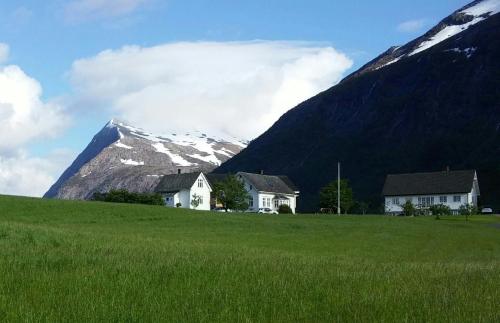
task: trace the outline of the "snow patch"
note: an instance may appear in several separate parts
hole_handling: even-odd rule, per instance
[[[470,48],[463,49],[457,48],[455,48],[444,51],[447,52],[453,52],[458,53],[465,54],[468,59],[471,58],[477,49],[477,47],[472,47]]]
[[[189,154],[188,156],[193,158],[196,159],[204,161],[218,166],[222,163],[221,162],[216,156],[212,154],[205,156],[203,156],[199,154]]]
[[[401,57],[397,57],[397,58],[392,60],[385,64],[377,68],[376,70],[378,70],[389,65],[393,64],[397,62],[403,58],[403,56],[399,56]]]
[[[172,162],[178,166],[193,166],[193,164],[184,159],[182,156],[173,153],[168,149],[161,143],[157,143],[152,145],[156,150],[157,152],[165,154],[169,156]]]
[[[472,21],[461,25],[455,25],[446,27],[428,40],[421,43],[418,47],[407,56],[411,56],[424,51],[466,30],[470,27],[486,19],[490,16],[500,12],[500,0],[485,0],[469,8],[461,11],[459,13],[474,17]]]
[[[126,159],[121,159],[121,163],[126,165],[137,166],[143,166],[144,164],[144,162],[138,162],[130,159],[124,160]]]
[[[126,149],[133,149],[133,147],[129,146],[124,144],[119,141],[116,144],[115,142],[115,146],[118,147]]]

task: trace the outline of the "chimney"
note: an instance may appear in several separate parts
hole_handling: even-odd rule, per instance
[[[177,174],[181,174],[181,169],[179,167]]]
[[[264,175],[264,170],[260,170],[260,175]]]

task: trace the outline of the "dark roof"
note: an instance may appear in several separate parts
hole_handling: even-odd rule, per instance
[[[237,175],[244,177],[247,181],[253,185],[257,190],[263,192],[267,192],[287,194],[295,194],[295,185],[293,188],[288,185],[287,182],[292,183],[288,178],[285,183],[284,176],[278,176],[255,174],[251,173],[239,172]]]
[[[383,190],[383,195],[386,196],[423,195],[440,194],[467,193],[471,191],[472,189],[476,172],[475,170],[466,170],[462,171],[449,171],[429,173],[397,174],[399,175],[388,175]]]
[[[293,190],[296,192],[298,192],[300,191],[296,185],[292,182],[288,176],[287,176],[282,175],[278,176],[283,182]]]
[[[224,181],[229,174],[217,174],[211,173],[205,175],[211,186],[213,187],[216,183]]]
[[[157,186],[155,190],[157,192],[174,192],[179,191],[185,189],[190,189],[194,184],[197,179],[200,175],[200,171],[195,173],[189,173],[181,174],[167,175],[163,176],[160,182]]]

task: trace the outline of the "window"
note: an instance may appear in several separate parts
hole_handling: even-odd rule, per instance
[[[447,203],[447,196],[440,196],[440,203],[443,204]]]
[[[460,195],[456,195],[453,197],[453,201],[456,203],[460,203],[461,201],[461,197]]]
[[[249,185],[249,189],[252,190],[253,188],[253,186],[251,185]]]
[[[198,200],[199,198],[198,202],[199,200],[199,205],[203,205],[204,202],[203,197],[204,196],[199,196]]]
[[[203,188],[203,179],[198,179],[198,186],[199,188]]]
[[[277,199],[275,199],[274,202],[274,207],[277,209],[278,208],[280,204],[279,205],[280,201]]]
[[[395,205],[399,205],[399,198],[395,197],[397,198],[392,198],[392,203]]]
[[[263,201],[262,203],[262,207],[266,207],[270,208],[271,206],[271,198],[267,198],[265,197],[261,200]]]
[[[251,196],[250,195],[249,200],[248,204],[249,202],[249,207],[253,207],[254,205],[254,203],[253,196]]]
[[[434,197],[418,197],[418,204],[423,207],[428,207],[435,204]]]

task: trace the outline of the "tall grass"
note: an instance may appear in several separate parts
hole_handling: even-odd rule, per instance
[[[104,322],[170,321],[223,322],[251,321],[282,322],[404,321],[413,322],[499,322],[500,316],[500,219],[495,217],[474,217],[467,223],[459,216],[436,221],[430,218],[296,216],[273,216],[209,213],[144,206],[41,200],[0,196],[0,321],[67,322],[71,321]]]

